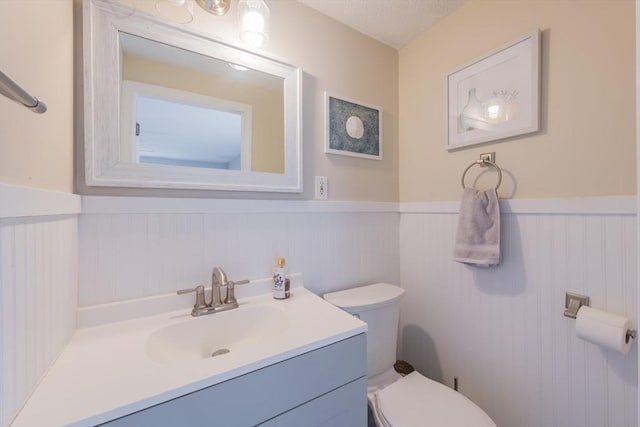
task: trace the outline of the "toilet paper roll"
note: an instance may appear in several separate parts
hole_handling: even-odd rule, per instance
[[[609,349],[617,351],[623,354],[627,354],[630,350],[632,339],[627,340],[626,335],[628,330],[632,329],[631,320],[625,317],[592,308],[587,306],[582,306],[578,311],[576,321],[576,333],[578,337],[585,340]]]

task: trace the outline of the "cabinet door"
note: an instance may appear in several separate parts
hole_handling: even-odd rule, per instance
[[[106,423],[101,425],[112,427],[139,427],[143,426],[166,427],[208,427],[212,426],[231,427],[244,427],[257,425],[275,417],[356,380],[366,378],[366,337],[364,333],[344,340],[266,367],[215,385]],[[361,399],[366,399],[366,387],[361,392]]]
[[[362,427],[367,425],[367,403],[366,394],[367,382],[366,378],[361,378],[289,411],[260,425],[260,427]]]

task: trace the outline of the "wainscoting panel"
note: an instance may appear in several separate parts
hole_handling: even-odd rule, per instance
[[[75,330],[77,301],[78,223],[77,215],[55,215],[51,216],[4,218],[0,219],[0,416],[0,426],[6,426],[64,347]]]
[[[452,386],[455,376],[459,381],[459,390],[482,407],[500,427],[633,427],[638,426],[637,401],[637,343],[627,356],[600,348],[575,337],[575,320],[563,316],[565,291],[572,291],[590,296],[592,307],[628,316],[637,323],[637,279],[636,216],[631,214],[546,214],[510,213],[502,215],[502,261],[499,267],[488,269],[470,267],[451,261],[458,214],[447,212],[402,212],[400,221],[401,283],[408,293],[402,302],[400,355],[427,376]]]
[[[231,280],[266,278],[270,276],[277,257],[283,255],[290,273],[303,273],[305,286],[317,294],[382,280],[399,284],[399,217],[397,212],[354,212],[350,213],[318,212],[263,212],[257,213],[237,212],[184,213],[97,213],[83,214],[80,221],[80,275],[79,306],[86,306],[168,293],[200,284],[210,285],[212,268],[221,265]]]

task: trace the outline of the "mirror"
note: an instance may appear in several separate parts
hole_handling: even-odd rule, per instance
[[[284,62],[237,47],[139,12],[128,14],[119,5],[103,0],[84,0],[85,111],[85,167],[87,184],[93,186],[295,192],[302,192],[301,125],[301,70]]]

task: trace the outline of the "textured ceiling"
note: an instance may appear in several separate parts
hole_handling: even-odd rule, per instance
[[[466,0],[297,0],[300,2],[336,20],[394,48],[399,49],[416,36],[423,32],[458,7],[466,2]]]

